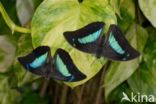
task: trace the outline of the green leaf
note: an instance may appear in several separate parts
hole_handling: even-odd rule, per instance
[[[142,63],[141,63],[139,68],[137,70],[135,74],[128,79],[129,86],[130,86],[133,91],[137,93],[138,92],[142,93],[140,94],[152,95],[156,96],[156,74],[155,76],[156,70],[156,50],[155,52],[156,46],[156,39],[155,35],[156,33],[156,29],[152,28],[148,28],[149,33],[149,37],[144,51],[144,55],[143,59],[144,59]]]
[[[12,21],[16,22],[17,25],[19,23],[18,18],[16,14],[16,9],[15,5],[16,1],[14,0],[1,0],[0,2],[2,2],[2,6],[3,5],[5,9]],[[11,34],[11,30],[9,28],[6,24],[3,18],[1,16],[3,15],[0,15],[0,28],[1,32],[0,30],[0,35],[5,34]]]
[[[2,50],[0,50],[0,61],[1,63],[4,59],[6,53]]]
[[[139,0],[139,5],[143,13],[153,26],[156,28],[156,20],[155,22],[156,14],[156,0]]]
[[[120,5],[120,13],[121,17],[120,15],[121,18],[118,18],[118,24],[121,28],[123,31],[125,33],[133,23],[135,18],[135,8],[134,1],[132,0],[123,0]]]
[[[16,51],[14,59],[14,61],[7,71],[7,72],[9,79],[9,83],[10,87],[14,88],[15,87],[19,87],[28,83],[38,78],[39,77],[31,73],[22,67],[22,65],[18,62],[17,58],[23,56],[24,56],[31,52],[34,49],[32,48],[31,35],[29,34],[30,35],[26,34],[27,35],[23,34],[21,36],[20,35],[16,41],[17,43]]]
[[[7,37],[8,36],[0,35],[0,74],[2,72],[6,72],[11,65],[12,65],[15,55],[15,47],[10,41]]]
[[[156,68],[155,60],[153,59],[156,59],[156,49],[155,51],[156,47],[156,40],[155,42],[156,38],[155,36],[156,32],[156,29],[152,28],[154,27],[151,27],[147,28],[147,29],[149,33],[149,37],[147,42],[146,47],[144,51],[144,61],[145,61],[147,66],[149,69],[152,68]]]
[[[128,82],[125,82],[123,83],[113,90],[111,94],[110,94],[108,98],[109,98],[108,103],[109,104],[115,104],[113,103],[118,104],[133,104],[131,102],[127,101],[123,101],[121,102],[122,97],[123,99],[123,92],[127,94],[130,99],[131,97],[131,92],[132,92],[128,84],[126,83]]]
[[[17,98],[19,95],[19,93],[15,90],[11,89],[8,83],[8,78],[9,77],[0,75],[0,84],[1,82],[0,87],[0,104],[15,104],[15,102]]]
[[[149,69],[143,61],[140,65],[140,66],[137,70],[133,75],[134,76],[131,76],[128,80],[128,81],[130,88],[134,91],[132,92],[138,93],[138,92],[143,95],[143,94],[146,95],[151,95],[156,96],[156,88],[155,90],[156,84],[156,80],[155,82],[156,78],[156,75],[153,73],[156,73],[155,68],[152,69],[152,67]],[[155,98],[156,100],[156,97]]]
[[[17,42],[18,44],[17,43],[16,57],[13,64],[11,69],[10,69],[13,74],[14,75],[9,76],[11,77],[13,76],[17,77],[9,80],[11,80],[10,83],[12,82],[16,82],[11,84],[13,86],[21,86],[38,78],[39,77],[33,74],[28,71],[25,70],[27,69],[24,69],[22,65],[18,62],[17,58],[23,56],[27,55],[28,53],[32,52],[33,48],[32,47],[31,35],[29,34],[30,35],[26,34],[27,35],[22,34],[18,40]]]
[[[21,102],[18,104],[48,104],[48,100],[47,102],[46,99],[41,98],[37,93],[33,91],[29,91],[29,92],[22,94],[24,95]]]
[[[25,24],[27,23],[31,20],[35,10],[37,7],[43,0],[24,0],[26,1],[20,0],[16,0],[16,8],[17,14],[21,24],[23,25],[27,25]]]
[[[43,0],[33,0],[33,2],[35,9],[39,6],[42,1],[43,3]]]
[[[107,5],[107,0],[103,1],[103,0],[94,1],[96,0],[85,0],[81,3],[78,2],[78,0],[45,0],[38,8],[34,15],[32,22],[32,38],[33,46],[36,47],[42,45],[47,45],[51,47],[52,54],[53,56],[55,52],[58,48],[62,48],[69,52],[69,53],[77,67],[85,74],[87,75],[87,79],[79,82],[72,83],[68,83],[69,87],[74,87],[81,84],[85,82],[94,76],[101,68],[104,64],[105,60],[101,59],[97,59],[94,55],[83,53],[72,47],[67,42],[63,36],[63,32],[68,31],[70,31],[78,29],[94,21],[105,21],[107,25],[106,26],[106,30],[108,29],[109,25],[109,24],[116,23],[116,18],[115,14],[109,5]]]
[[[33,0],[23,0],[25,1],[21,0],[16,0],[16,8],[18,16],[19,19],[21,24],[24,25],[31,19],[34,12],[34,7]]]
[[[108,70],[108,71],[105,78],[105,86],[104,84],[106,91],[105,89],[106,100],[107,98],[112,91],[113,90],[119,85],[130,77],[135,71],[138,67],[139,66],[139,62],[140,62],[138,58],[130,61],[124,62],[113,62]],[[147,31],[143,28],[138,25],[134,24],[133,24],[129,30],[126,35],[131,45],[135,48],[142,54],[142,52],[146,43],[146,42],[148,35]]]
[[[30,30],[26,28],[21,27],[15,24],[11,19],[7,13],[1,2],[0,3],[0,13],[1,13],[4,20],[8,27],[12,30],[12,34],[16,31],[24,33],[30,33]]]
[[[113,8],[115,13],[117,13],[119,17],[121,17],[120,13],[120,9],[121,3],[125,0],[109,0],[110,4]]]

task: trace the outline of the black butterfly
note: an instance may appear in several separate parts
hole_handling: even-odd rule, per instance
[[[48,46],[41,46],[33,50],[33,52],[23,57],[19,57],[18,59],[19,61],[24,67],[26,69],[33,73],[44,77],[51,78],[51,77],[55,79],[70,82],[79,81],[85,79],[86,77],[86,75],[85,75],[79,71],[77,67],[76,67],[68,53],[65,50],[61,49],[57,49],[57,50],[55,54],[53,59],[51,56],[50,49]]]
[[[106,37],[104,37],[103,33],[103,29],[105,24],[102,22],[93,22],[82,28],[78,30],[74,31],[70,31],[64,32],[64,36],[69,43],[74,47],[80,50],[81,51],[89,53],[96,54],[96,55],[98,58],[102,56],[106,57],[112,60],[121,61],[125,61],[133,59],[139,56],[140,54],[131,46],[130,45],[126,39],[123,35],[121,31],[118,26],[114,24],[110,25],[109,30],[106,35]]]

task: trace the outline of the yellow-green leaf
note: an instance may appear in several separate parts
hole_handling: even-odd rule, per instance
[[[0,35],[0,72],[6,72],[13,62],[15,55],[15,47],[14,46],[7,37],[8,36]]]
[[[109,0],[111,6],[113,7],[115,13],[116,12],[117,13],[119,17],[121,17],[120,13],[120,9],[121,3],[125,0]]]
[[[85,74],[87,75],[87,79],[79,82],[72,83],[68,83],[69,87],[74,87],[81,84],[85,82],[94,76],[101,68],[104,65],[105,61],[104,59],[98,59],[93,55],[81,52],[77,50],[70,46],[63,36],[63,32],[75,30],[88,24],[89,23],[96,21],[105,21],[106,25],[106,29],[108,29],[108,26],[113,23],[116,23],[116,18],[115,14],[109,5],[107,5],[107,0],[96,0],[98,1],[92,0],[85,0],[81,3],[78,2],[78,0],[45,0],[38,8],[34,15],[32,22],[32,38],[33,46],[36,47],[42,45],[47,45],[51,47],[52,54],[53,56],[55,52],[58,48],[62,48],[68,51],[74,62],[78,68],[80,70]]]
[[[156,100],[156,73],[155,75],[156,71],[156,39],[155,35],[156,33],[156,29],[152,27],[151,27],[147,29],[149,34],[149,38],[148,38],[146,46],[144,50],[144,55],[143,59],[144,59],[142,63],[141,63],[139,68],[137,69],[136,73],[132,74],[134,75],[132,76],[128,79],[128,83],[130,87],[133,91],[133,92],[137,93],[140,92],[141,94],[148,95],[154,95]]]
[[[155,22],[156,16],[156,0],[139,0],[139,5],[142,11],[146,17],[155,28],[156,28],[156,20]]]
[[[140,60],[139,62],[139,58],[137,58],[135,59],[130,61],[124,62],[113,62],[108,70],[107,74],[105,78],[105,90],[106,100],[107,98],[112,91],[119,85],[130,77],[136,70],[139,66]],[[142,50],[143,52],[144,46],[145,46],[148,35],[147,31],[145,29],[138,25],[134,24],[130,27],[130,28],[126,35],[128,40],[129,40],[130,44],[141,53],[141,57],[143,55]]]

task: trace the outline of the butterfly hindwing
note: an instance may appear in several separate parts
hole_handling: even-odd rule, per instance
[[[64,50],[62,49],[58,49],[55,54],[54,57],[54,66],[53,70],[55,70],[52,72],[58,73],[56,74],[60,76],[59,77],[62,77],[64,81],[66,81],[70,82],[82,80],[86,78],[86,75],[85,75],[79,71],[77,67],[75,65],[68,53]],[[54,75],[56,76],[53,76],[58,78],[58,76]]]
[[[139,52],[136,51],[128,42],[122,33],[118,26],[113,24],[113,25],[110,26],[109,30],[106,35],[108,37],[106,37],[104,42],[103,44],[104,48],[102,52],[102,55],[112,60],[125,61],[133,59],[139,56]]]
[[[102,22],[94,22],[90,24],[89,24],[82,28],[78,30],[74,31],[72,31],[64,32],[64,36],[67,41],[74,47],[80,50],[81,51],[83,51],[89,53],[96,53],[96,52],[98,48],[98,44],[100,43],[103,32],[103,28],[105,24]]]
[[[50,52],[50,48],[47,46],[41,46],[39,47],[34,50],[29,54],[23,57],[19,57],[18,59],[20,63],[24,66],[24,68],[33,73],[39,75],[46,77],[49,77],[50,75],[49,73],[51,69],[51,65],[52,61]]]

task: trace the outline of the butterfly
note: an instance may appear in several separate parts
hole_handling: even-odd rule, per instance
[[[135,58],[139,56],[140,55],[138,51],[137,51],[131,46],[123,35],[123,34],[118,26],[114,24],[111,24],[107,33],[106,32],[106,37],[104,36],[103,31],[105,24],[104,22],[93,22],[85,26],[84,27],[74,31],[67,31],[63,33],[63,34],[65,38],[69,43],[71,45],[77,49],[84,52],[88,53],[95,54],[98,58],[102,56],[107,58],[111,60],[120,61],[127,61]]]
[[[53,58],[51,56],[50,48],[47,46],[39,46],[29,54],[25,56],[21,57],[18,58],[18,60],[22,65],[25,69],[37,75],[39,75],[48,78],[52,78],[63,81],[72,82],[78,81],[82,80],[86,78],[86,74],[85,76],[82,72],[81,73],[75,65],[70,56],[66,51],[60,48],[56,50],[56,51]]]

